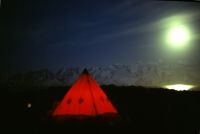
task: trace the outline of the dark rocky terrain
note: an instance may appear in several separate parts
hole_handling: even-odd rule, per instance
[[[42,89],[35,89],[33,88],[28,90],[10,89],[2,89],[1,97],[2,101],[1,110],[1,124],[3,133],[20,133],[37,134],[50,133],[54,134],[63,133],[116,133],[121,132],[119,133],[156,134],[198,134],[200,130],[199,120],[200,122],[200,108],[199,104],[200,100],[200,91],[184,91],[180,92],[172,90],[158,89],[129,86],[115,86],[111,85],[109,86],[101,86],[119,112],[120,116],[117,120],[100,122],[98,118],[78,121],[71,120],[67,120],[62,123],[52,120],[50,114],[53,109],[66,93],[69,87],[58,87]],[[30,103],[32,107],[30,109],[26,106]]]

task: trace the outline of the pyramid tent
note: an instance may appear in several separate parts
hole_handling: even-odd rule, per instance
[[[56,116],[72,116],[76,115],[90,116],[100,116],[106,114],[117,114],[117,111],[110,101],[107,96],[100,87],[97,83],[88,72],[85,68],[84,71],[82,73],[64,97],[63,99],[58,105],[54,111],[53,114],[54,118]]]

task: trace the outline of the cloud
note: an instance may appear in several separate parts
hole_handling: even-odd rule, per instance
[[[191,9],[183,8],[189,6],[184,3],[180,3],[178,8],[176,3],[144,0],[140,1],[140,0],[131,1],[133,0],[126,0],[124,1],[115,2],[118,4],[111,4],[109,8],[105,8],[107,9],[101,11],[103,15],[100,17],[95,19],[65,20],[59,20],[60,23],[52,22],[47,25],[44,22],[39,29],[33,32],[35,36],[47,34],[51,36],[49,38],[53,35],[67,34],[65,35],[67,36],[55,37],[52,38],[57,38],[56,41],[49,45],[70,46],[86,46],[95,45],[109,41],[111,41],[122,38],[130,36],[134,39],[139,37],[137,36],[148,36],[153,34],[162,30],[162,27],[168,18],[172,14],[179,14],[180,10],[182,13],[184,10],[184,14],[188,14],[186,19],[191,19],[199,14],[192,13],[192,15],[188,13]],[[64,23],[67,23],[71,21],[69,29]],[[76,34],[72,35],[74,34],[69,35],[70,30]],[[54,26],[57,26],[56,30]]]
[[[113,13],[117,13],[121,10],[127,10],[121,14],[120,15],[124,17],[121,19],[126,19],[128,20],[124,20],[124,23],[120,24],[118,28],[116,30],[103,33],[103,34],[99,35],[95,38],[91,39],[89,43],[87,45],[91,44],[92,45],[102,41],[105,42],[108,40],[114,40],[123,37],[131,35],[134,39],[134,36],[139,35],[149,35],[154,34],[157,30],[158,32],[162,30],[163,30],[167,20],[174,16],[178,16],[177,15],[181,16],[186,20],[191,20],[199,16],[199,13],[194,12],[196,11],[191,10],[191,7],[187,8],[184,8],[189,6],[184,3],[179,4],[179,7],[175,7],[177,6],[177,4],[171,3],[156,2],[156,1],[152,2],[148,2],[148,1],[142,3],[142,2],[137,5],[132,4],[131,1],[127,1],[113,9]],[[130,20],[129,20],[125,17],[129,16]],[[130,8],[128,9],[124,9],[128,7]],[[180,12],[182,12],[182,15],[180,15]],[[178,9],[176,10],[171,10],[173,9]],[[131,8],[129,7],[132,6]]]

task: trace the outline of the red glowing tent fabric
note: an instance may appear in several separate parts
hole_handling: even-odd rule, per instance
[[[53,116],[77,115],[96,116],[97,116],[108,113],[110,114],[114,113],[115,115],[117,112],[117,111],[110,101],[107,96],[100,87],[97,83],[88,72],[86,69],[85,69],[76,81],[68,92],[64,97],[60,104],[58,105],[53,113]]]

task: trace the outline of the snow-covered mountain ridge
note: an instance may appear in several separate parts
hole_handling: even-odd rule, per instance
[[[117,85],[126,85],[147,86],[161,86],[169,84],[174,84],[179,83],[199,85],[200,79],[200,72],[198,69],[188,65],[176,64],[177,65],[155,64],[145,64],[139,63],[141,64],[129,65],[116,64],[112,65],[104,66],[89,67],[87,68],[90,73],[96,80],[99,84],[104,85],[112,84]],[[78,67],[76,68],[62,68],[55,72],[52,72],[47,69],[44,69],[35,71],[31,71],[24,73],[19,73],[11,76],[7,76],[6,73],[0,73],[0,83],[9,86],[43,86],[47,87],[52,86],[58,86],[71,85],[78,77],[84,68]]]

